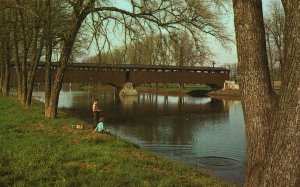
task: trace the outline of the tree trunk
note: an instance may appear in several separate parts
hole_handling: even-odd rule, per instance
[[[246,128],[247,148],[247,166],[244,186],[299,186],[299,149],[300,145],[299,120],[300,83],[299,68],[300,51],[299,46],[300,26],[299,21],[300,15],[300,2],[296,1],[289,1],[290,8],[288,8],[287,25],[290,27],[285,39],[285,65],[283,83],[279,98],[275,98],[270,81],[270,77],[266,51],[266,44],[261,0],[251,0],[245,1],[233,0],[235,26],[238,56],[238,68],[241,79],[242,103]]]
[[[279,101],[278,111],[276,115],[276,120],[272,132],[272,138],[270,144],[269,155],[270,159],[268,161],[265,177],[265,185],[270,186],[300,186],[300,129],[299,131],[300,123],[299,119],[300,117],[300,65],[300,7],[300,1],[296,0],[289,1],[282,1],[284,6],[286,19],[285,23],[284,50],[284,58],[282,66],[283,73],[282,78],[282,83]]]
[[[54,81],[53,86],[51,89],[51,93],[49,101],[49,103],[45,108],[45,116],[48,118],[54,118],[56,117],[59,98],[59,94],[61,90],[63,81],[64,73],[67,65],[69,61],[73,46],[81,25],[87,14],[82,13],[84,14],[78,15],[77,14],[78,17],[73,16],[72,24],[69,31],[66,36],[66,38],[63,45],[58,67],[57,67]]]
[[[4,54],[3,47],[3,42],[1,42],[0,45],[0,91],[2,95],[2,88],[4,85],[3,86],[4,81],[5,67],[4,60],[4,56],[3,52]]]
[[[49,105],[51,93],[51,66],[52,46],[48,46],[52,44],[52,42],[51,41],[47,41],[50,43],[46,44],[46,54],[45,71],[45,107],[47,107]]]
[[[31,105],[33,88],[34,88],[34,84],[37,68],[40,61],[40,60],[44,45],[44,38],[42,37],[38,43],[38,28],[36,28],[36,34],[34,43],[35,49],[34,56],[31,63],[32,63],[28,74],[28,82],[27,80],[28,89],[26,102],[26,106],[30,106]],[[39,47],[38,45],[39,42]]]
[[[17,27],[15,26],[14,25],[14,30],[15,30],[13,34],[14,38],[13,36],[14,50],[15,66],[16,71],[17,85],[17,95],[18,99],[21,99],[21,95],[22,91],[21,89],[22,79],[20,67],[19,51],[18,42],[18,35],[16,29],[17,31]]]
[[[55,118],[57,114],[57,110],[59,98],[59,94],[61,90],[63,81],[63,77],[65,69],[66,68],[61,67],[57,67],[56,71],[56,75],[54,80],[54,84],[51,90],[51,94],[49,99],[49,103],[48,106],[45,107],[45,116],[48,118]]]
[[[9,94],[10,75],[10,68],[11,54],[11,50],[9,38],[8,38],[6,42],[5,49],[5,70],[4,79],[4,83],[2,87],[2,92],[4,96],[8,96]]]
[[[9,87],[10,71],[11,51],[12,48],[11,43],[11,37],[10,33],[11,31],[10,27],[6,26],[8,27],[3,26],[5,27],[1,28],[3,38],[1,38],[1,53],[2,53],[0,57],[2,62],[2,68],[4,69],[1,69],[2,78],[1,83],[1,91],[4,96],[8,96],[9,94]],[[11,22],[10,16],[8,15],[8,11],[2,11],[1,14],[1,18],[0,18],[3,25],[8,23]]]
[[[9,53],[7,43],[8,42],[4,41],[1,46],[2,47],[0,55],[1,65],[1,78],[0,83],[1,81],[1,87],[0,85],[1,90],[0,90],[3,96],[8,96],[9,94],[9,83],[10,71],[9,67],[10,55],[7,53]]]
[[[21,69],[21,92],[20,101],[21,99],[21,104],[24,108],[26,106],[27,94],[28,89],[27,86],[27,60],[29,48],[29,42],[25,27],[25,20],[23,11],[25,10],[21,9],[22,5],[17,2],[18,7],[17,10],[16,19],[20,24],[20,26],[16,28],[19,29],[20,29],[21,41],[22,48],[22,52]]]
[[[262,5],[260,0],[253,0],[245,1],[233,0],[235,28],[238,54],[238,69],[240,76],[241,97],[246,128],[247,148],[247,162],[245,182],[245,186],[261,186],[263,173],[265,169],[265,160],[266,154],[269,144],[269,131],[271,118],[269,115],[274,104],[273,94],[269,76],[264,26],[262,10]]]
[[[51,93],[51,70],[52,52],[52,35],[51,12],[51,0],[47,0],[46,2],[47,12],[47,23],[45,27],[46,49],[46,53],[45,72],[45,108],[47,108],[48,107]],[[47,117],[46,113],[45,114]]]
[[[21,81],[21,98],[20,96],[21,101],[21,105],[24,107],[26,106],[27,94],[28,89],[27,84],[27,55],[28,53],[24,51],[23,54],[24,55],[21,65],[21,78],[22,76]],[[24,45],[25,47],[27,46],[25,45]],[[25,48],[24,50],[26,50]]]

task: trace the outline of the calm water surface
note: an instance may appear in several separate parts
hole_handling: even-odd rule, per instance
[[[70,89],[66,89],[60,93],[59,107],[67,111],[73,115],[84,120],[88,123],[92,123],[91,105],[94,98],[98,98],[103,109],[106,120],[105,125],[111,132],[129,140],[139,145],[143,149],[156,153],[173,160],[190,164],[197,168],[206,170],[225,180],[242,184],[244,175],[245,156],[246,152],[244,125],[243,115],[240,101],[236,100],[220,100],[207,97],[175,96],[171,96],[159,95],[151,93],[141,93],[137,96],[124,97],[120,98],[111,93],[92,94],[85,91],[75,91]],[[41,92],[36,95],[43,101],[43,93]]]

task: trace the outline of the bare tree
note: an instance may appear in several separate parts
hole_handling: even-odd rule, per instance
[[[274,80],[276,75],[276,68],[280,69],[281,65],[283,62],[283,49],[284,43],[283,45],[284,31],[284,23],[285,17],[283,8],[279,1],[272,1],[271,0],[268,14],[266,15],[265,22],[266,35],[267,45],[267,49],[269,61],[270,71],[272,78],[272,80]]]
[[[0,31],[0,64],[1,70],[0,75],[0,84],[1,82],[0,90],[2,94],[3,95],[8,96],[9,94],[10,66],[12,55],[12,38],[11,33],[13,28],[12,25],[11,17],[11,13],[9,9],[10,5],[10,3],[6,1],[4,1],[0,6],[0,26],[1,24]]]
[[[61,21],[64,14],[62,10],[55,12],[58,16],[54,16],[53,11],[51,16],[48,10],[51,10],[51,0],[47,0],[47,4],[42,0],[31,0],[27,1],[19,0],[13,1],[4,1],[0,7],[0,12],[5,23],[2,28],[2,30],[9,34],[2,38],[9,42],[1,43],[4,45],[2,49],[7,49],[7,54],[11,55],[5,57],[9,63],[14,62],[17,77],[18,91],[17,93],[23,107],[27,107],[31,104],[32,94],[37,67],[41,60],[41,58],[47,59],[51,61],[52,51],[54,50],[54,46],[59,44],[62,40],[52,34],[54,31],[56,35],[62,35],[63,29],[62,21],[61,23],[55,25],[52,20]],[[52,6],[59,7],[62,5],[61,1],[56,0],[52,0]],[[45,39],[47,40],[46,55],[44,54],[45,48]],[[51,31],[49,25],[55,28]],[[7,87],[9,83],[4,84]],[[53,38],[57,38],[55,42]],[[54,19],[58,17],[61,19]],[[65,8],[67,6],[61,6]],[[66,20],[65,16],[64,20]]]
[[[230,80],[235,81],[239,80],[238,79],[237,67],[237,63],[227,63],[223,65],[224,67],[230,70]]]
[[[208,59],[210,53],[211,53],[207,45],[201,44],[196,45],[194,41],[190,37],[189,33],[185,32],[181,32],[183,33],[179,33],[179,35],[175,36],[172,37],[171,44],[170,46],[172,47],[171,52],[172,50],[172,55],[177,66],[192,66],[196,65],[201,66],[203,65],[205,60]]]
[[[152,34],[133,42],[127,47],[125,52],[126,58],[126,63],[133,64],[153,65],[157,64],[157,65],[162,63],[159,60],[159,56],[160,54],[158,50],[160,44],[161,45],[162,45],[161,38],[162,37]]]
[[[90,58],[87,62],[91,61],[103,63],[114,64],[121,64],[125,63],[130,64],[157,65],[190,66],[198,65],[203,65],[203,63],[208,57],[209,52],[208,47],[204,47],[200,49],[197,49],[195,44],[187,32],[181,32],[178,36],[174,37],[170,37],[169,35],[163,35],[163,36],[151,34],[141,38],[128,44],[120,47],[109,52],[103,52],[96,56],[99,57]]]
[[[147,1],[137,1],[133,0],[128,2],[132,10],[121,9],[107,1],[83,0],[75,1],[67,1],[72,9],[71,19],[66,26],[67,30],[65,33],[63,42],[60,53],[59,65],[56,70],[55,78],[51,92],[49,103],[45,110],[46,117],[53,118],[56,116],[58,100],[63,80],[63,76],[70,57],[75,40],[83,22],[89,14],[91,16],[91,20],[99,32],[103,37],[108,36],[107,31],[110,24],[119,24],[123,25],[129,36],[134,37],[141,33],[138,31],[144,31],[149,29],[154,32],[165,32],[174,33],[184,28],[188,30],[192,35],[196,43],[203,40],[203,33],[210,34],[219,39],[224,40],[228,38],[224,31],[224,29],[218,20],[220,16],[214,13],[212,4],[198,1],[185,1],[181,0],[175,1],[159,1],[155,0]]]
[[[45,109],[49,106],[52,87],[53,80],[51,79],[53,72],[51,68],[52,61],[57,61],[57,58],[53,58],[56,56],[60,56],[60,49],[63,44],[65,36],[64,36],[67,31],[68,27],[65,26],[70,22],[71,12],[69,6],[65,1],[57,0],[46,0],[44,6],[43,13],[44,11],[43,21],[43,25],[44,35],[43,35],[45,42],[45,52],[43,56],[43,60],[45,61]],[[72,58],[71,55],[70,53],[70,58]],[[46,114],[46,109],[44,113]]]
[[[11,27],[6,27],[6,29],[10,29],[11,46],[10,48],[12,57],[8,60],[14,62],[16,69],[18,88],[18,97],[21,101],[22,106],[26,107],[31,104],[31,98],[33,87],[35,74],[37,66],[39,62],[43,47],[43,42],[40,38],[41,29],[40,25],[41,25],[40,19],[36,19],[39,15],[40,4],[37,0],[24,3],[23,1],[17,0],[15,1],[10,1],[7,12],[10,20],[9,20]],[[12,56],[12,51],[15,53]]]
[[[282,0],[285,14],[285,20],[284,43],[282,67],[282,82],[279,96],[275,95],[272,89],[268,64],[265,34],[261,0],[250,0],[246,1],[234,0],[233,3],[235,27],[238,56],[238,69],[240,77],[240,82],[242,103],[246,128],[247,146],[247,165],[245,182],[244,186],[291,186],[295,187],[300,185],[299,170],[300,172],[300,137],[299,128],[300,124],[299,120],[300,114],[300,73],[300,68],[299,64],[300,54],[300,1],[294,0],[287,1]]]

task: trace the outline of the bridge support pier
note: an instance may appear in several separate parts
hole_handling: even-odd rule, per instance
[[[133,87],[133,84],[130,82],[128,82],[124,84],[122,89],[121,90],[119,94],[121,96],[134,96],[138,95],[137,90],[136,91]]]
[[[179,83],[179,87],[182,91],[184,88],[184,83]]]

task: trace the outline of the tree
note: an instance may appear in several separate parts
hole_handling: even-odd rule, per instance
[[[166,62],[167,59],[164,58],[164,53],[168,53],[169,49],[167,49],[169,45],[168,40],[167,42],[166,36],[161,36],[152,34],[142,38],[138,38],[140,39],[129,44],[129,45],[126,49],[126,63],[132,64],[153,65],[166,65],[170,63],[169,60]]]
[[[282,70],[282,82],[279,95],[275,95],[272,89],[268,64],[267,52],[261,0],[251,0],[245,1],[233,0],[234,19],[238,57],[238,68],[240,79],[241,97],[246,128],[247,146],[247,162],[245,182],[244,186],[300,186],[300,180],[299,176],[300,166],[300,135],[299,131],[300,103],[300,73],[300,68],[299,64],[300,54],[300,1],[296,0],[282,0],[285,14],[285,21],[284,44]]]
[[[140,1],[136,0],[128,1],[130,9],[120,9],[109,1],[83,0],[79,0],[75,1],[66,1],[69,5],[72,12],[70,21],[66,25],[66,30],[62,46],[60,52],[59,64],[56,69],[55,79],[52,87],[48,105],[45,109],[45,115],[49,118],[54,118],[56,115],[59,95],[62,85],[65,70],[70,58],[71,52],[78,33],[84,20],[89,14],[91,17],[91,21],[96,29],[105,38],[106,30],[111,25],[118,24],[123,25],[127,33],[124,35],[133,37],[138,35],[143,31],[149,30],[153,32],[160,32],[177,33],[178,30],[187,29],[192,35],[196,43],[203,41],[203,33],[210,34],[221,40],[227,39],[227,35],[223,32],[224,28],[219,20],[220,16],[214,13],[211,2],[205,3],[205,2],[193,0],[189,1],[180,0],[176,1],[166,0],[168,1],[159,1],[155,0],[147,1],[142,0]]]
[[[8,96],[9,94],[10,66],[12,54],[12,40],[11,33],[12,29],[11,18],[11,12],[9,9],[10,4],[8,1],[4,1],[0,6],[0,26],[1,24],[0,31],[0,65],[1,69],[0,74],[0,91],[4,96]]]
[[[237,68],[237,63],[227,63],[222,66],[230,70],[230,80],[235,81],[239,80],[238,79]]]
[[[209,34],[222,41],[228,40],[228,38],[220,21],[220,16],[217,12],[214,5],[221,1],[205,1],[188,0],[190,1],[180,0],[174,1],[168,0],[164,1],[152,0],[147,1],[141,0],[135,0],[127,1],[128,8],[121,9],[112,1],[81,0],[73,1],[66,0],[62,1],[56,0],[14,0],[16,1],[2,0],[0,10],[4,17],[3,22],[9,18],[11,25],[3,24],[3,31],[8,31],[10,37],[4,37],[10,42],[1,44],[2,46],[7,45],[2,50],[1,67],[4,67],[4,61],[9,62],[8,57],[14,62],[17,76],[18,88],[18,98],[20,99],[22,106],[26,107],[30,105],[36,70],[39,62],[44,59],[46,68],[45,78],[46,82],[45,95],[45,116],[51,118],[56,116],[59,94],[63,81],[64,73],[68,64],[76,54],[71,52],[73,51],[80,34],[87,31],[86,25],[91,25],[94,32],[93,36],[98,42],[98,38],[103,38],[103,47],[110,47],[111,42],[109,41],[110,33],[114,32],[118,29],[122,30],[121,35],[124,36],[124,43],[147,36],[149,33],[163,35],[167,34],[171,35],[175,35],[185,29],[192,37],[197,45],[205,41],[205,35]],[[58,58],[58,65],[55,71],[55,75],[51,77],[50,64],[53,59],[54,53]],[[160,55],[161,62],[167,63],[168,58],[165,52],[167,49],[161,46]],[[1,71],[1,87],[3,91],[3,83],[7,87],[9,83],[3,81],[5,72]],[[115,54],[117,61],[123,54],[122,50]],[[152,49],[153,46],[145,45],[145,49]],[[139,60],[145,60],[143,55]],[[3,13],[8,9],[9,14]],[[7,53],[3,50],[7,48]],[[151,60],[151,65],[155,62]],[[54,76],[54,80],[50,79]]]
[[[88,59],[84,62],[95,62],[111,64],[131,64],[154,65],[165,65],[188,66],[203,65],[203,62],[207,59],[209,55],[209,51],[208,47],[204,47],[200,49],[197,49],[195,43],[191,38],[187,32],[181,32],[176,37],[172,37],[168,35],[157,35],[151,34],[141,38],[135,40],[130,43],[117,48],[109,52],[101,52],[96,56]]]
[[[279,1],[272,1],[271,3],[270,1],[269,11],[265,19],[266,38],[267,42],[267,49],[269,61],[270,71],[272,80],[274,80],[275,79],[277,74],[276,69],[279,68],[280,70],[281,65],[283,62],[283,50],[284,22],[284,11],[282,6]]]
[[[43,35],[45,42],[45,53],[43,57],[45,62],[45,116],[46,114],[46,110],[49,106],[52,87],[53,80],[51,79],[53,72],[51,71],[51,67],[52,61],[57,61],[57,59],[54,59],[53,56],[58,56],[60,52],[60,49],[63,44],[64,40],[64,35],[67,31],[68,28],[64,25],[70,21],[70,11],[66,2],[59,0],[46,0],[44,6],[43,13],[44,11],[43,20],[43,25],[44,35]]]
[[[203,45],[199,48],[200,44],[196,45],[187,32],[183,32],[176,35],[178,36],[173,37],[171,41],[170,40],[171,46],[172,56],[177,66],[193,66],[197,64],[202,66],[203,65],[205,60],[208,59],[210,52],[209,48],[207,46]]]
[[[28,1],[24,2],[24,1],[17,0],[13,2],[12,1],[9,8],[10,22],[13,27],[10,31],[12,36],[11,39],[12,46],[10,52],[14,51],[12,60],[16,68],[17,79],[18,87],[18,97],[20,100],[23,107],[27,107],[31,105],[32,93],[33,89],[36,70],[42,54],[44,43],[44,38],[39,36],[42,35],[41,23],[42,11],[40,11],[42,6],[41,1],[36,0]]]

